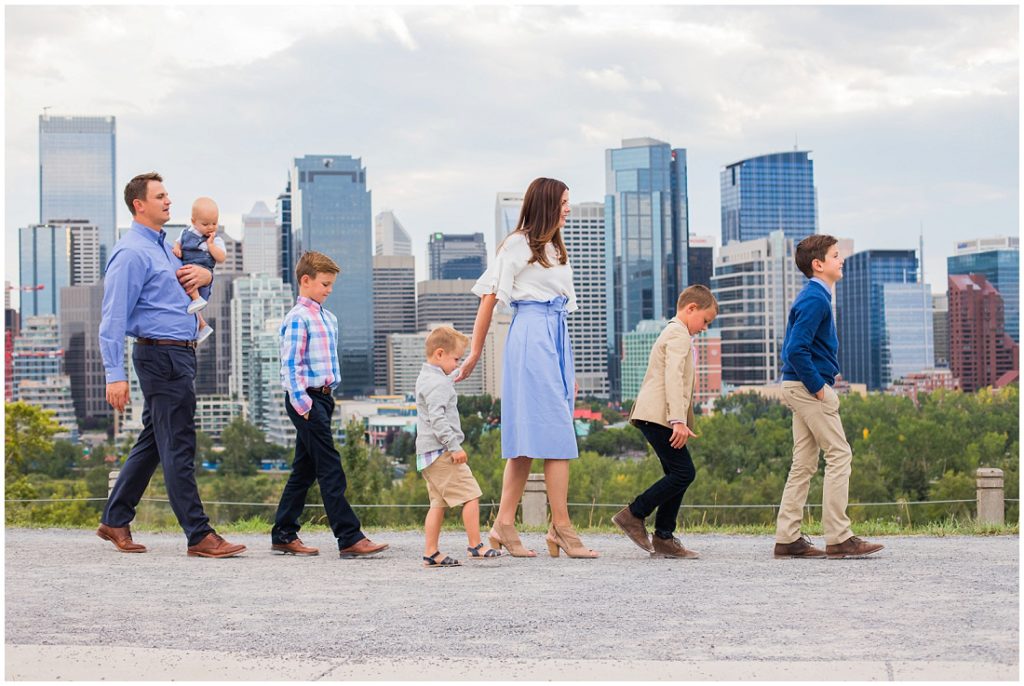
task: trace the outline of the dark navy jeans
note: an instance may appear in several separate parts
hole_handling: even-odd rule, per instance
[[[661,463],[665,476],[642,493],[630,504],[629,509],[634,516],[644,519],[657,509],[655,521],[655,535],[663,539],[671,539],[676,527],[679,509],[685,492],[695,477],[695,468],[687,447],[676,449],[669,444],[672,429],[653,422],[637,421],[636,425],[653,448]]]
[[[318,481],[328,521],[341,549],[351,546],[364,538],[359,519],[345,497],[347,483],[339,454],[334,446],[331,421],[335,405],[333,397],[312,388],[308,393],[314,402],[307,419],[297,413],[285,392],[284,399],[287,413],[296,430],[296,442],[292,471],[282,494],[272,531],[272,544],[286,544],[296,539],[300,526],[299,519],[304,508],[307,492],[314,482]]]
[[[158,464],[162,466],[166,488],[171,507],[191,546],[199,543],[212,529],[200,499],[195,477],[195,460],[196,442],[194,417],[196,406],[194,385],[196,362],[194,349],[185,347],[135,344],[133,352],[133,364],[139,380],[144,399],[142,418],[143,427],[124,465],[108,500],[101,521],[111,527],[125,527],[134,519],[137,506]]]

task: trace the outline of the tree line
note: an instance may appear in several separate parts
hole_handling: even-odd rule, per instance
[[[917,406],[911,399],[878,394],[844,396],[840,412],[854,455],[850,489],[852,519],[890,519],[908,523],[940,521],[951,516],[967,519],[974,515],[975,503],[876,506],[856,504],[975,499],[975,469],[994,466],[1004,470],[1007,499],[1019,498],[1019,388],[1013,385],[998,390],[984,389],[972,394],[944,390],[919,396]],[[734,524],[771,524],[787,477],[792,451],[791,412],[778,402],[749,392],[721,399],[713,415],[698,417],[690,448],[698,473],[684,500],[683,523]],[[90,450],[51,438],[59,429],[45,411],[20,403],[6,405],[5,468],[8,525],[81,526],[96,524],[107,492],[108,473],[125,459],[131,440]],[[661,468],[638,430],[631,426],[605,427],[625,420],[622,413],[603,402],[580,402],[601,413],[602,421],[591,422],[588,434],[580,439],[580,457],[571,467],[569,502],[577,526],[607,525],[613,513],[662,475]],[[218,523],[256,517],[269,523],[287,475],[258,472],[261,461],[290,461],[292,451],[268,443],[258,428],[238,418],[223,430],[221,451],[201,432],[197,442],[197,480],[209,513]],[[415,470],[414,436],[400,430],[389,436],[382,450],[366,443],[362,421],[348,423],[345,444],[338,446],[347,476],[349,501],[356,505],[389,505],[394,507],[356,509],[367,526],[419,526],[428,502],[425,483]],[[486,396],[465,396],[458,402],[470,465],[483,490],[483,517],[493,517],[500,494],[504,463],[500,455],[500,401]],[[174,527],[169,506],[148,503],[139,508],[140,523]],[[97,498],[86,502],[16,503],[12,499]],[[808,503],[821,503],[822,471],[811,484]],[[146,497],[158,499],[165,495],[159,469]],[[690,508],[686,505],[768,505],[742,509]],[[1020,504],[1007,501],[1007,522],[1018,521]],[[307,508],[307,519],[326,524],[322,508]],[[313,506],[321,502],[315,486],[307,501]],[[204,462],[217,464],[216,473],[198,467]]]

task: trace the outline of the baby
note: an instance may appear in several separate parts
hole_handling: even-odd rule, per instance
[[[172,249],[175,255],[181,259],[184,264],[197,264],[212,271],[217,263],[222,263],[226,258],[226,248],[223,239],[216,235],[219,218],[219,209],[215,202],[207,197],[199,197],[193,204],[191,214],[191,226],[182,230]],[[197,313],[207,306],[208,302],[198,293],[198,289],[193,289],[187,293],[192,300],[187,309],[188,314]],[[212,327],[208,326],[202,316],[198,315],[200,328],[196,343],[201,343],[213,333]]]

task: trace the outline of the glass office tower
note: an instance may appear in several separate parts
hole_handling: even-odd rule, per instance
[[[674,317],[676,297],[688,282],[687,254],[689,229],[685,149],[672,149],[668,143],[650,138],[623,139],[622,148],[606,150],[605,228],[607,240],[608,302],[612,304],[608,314],[607,333],[610,390],[614,398],[620,397],[619,371],[624,334],[633,330],[641,320]]]
[[[366,171],[359,158],[342,155],[308,155],[295,159],[291,174],[291,217],[295,242],[301,249],[322,252],[333,259],[342,269],[324,306],[338,317],[339,325],[339,353],[341,381],[336,393],[343,396],[369,395],[373,390],[373,327],[372,256],[373,248],[371,194],[366,187]]]
[[[116,122],[114,116],[53,116],[44,114],[39,117],[39,163],[40,167],[39,222],[45,224],[67,220],[84,220],[89,224],[99,227],[102,265],[104,272],[106,261],[116,240],[115,144]]]
[[[869,390],[881,390],[892,380],[888,378],[885,340],[887,328],[885,284],[918,284],[918,259],[914,250],[869,250],[856,253],[845,259],[844,276],[836,285],[836,311],[840,373],[849,382],[866,384]],[[893,291],[888,301],[894,306],[906,296]],[[920,340],[924,337],[925,318],[922,313],[914,316],[921,321]],[[922,301],[921,307],[925,308],[922,294],[918,294]],[[933,354],[930,345],[928,352]]]
[[[781,230],[796,244],[803,238],[816,233],[817,227],[816,193],[813,176],[813,162],[809,157],[809,150],[761,155],[727,165],[720,173],[722,246],[731,241],[746,241],[765,237],[773,231]]]
[[[428,240],[428,254],[429,276],[430,280],[465,279],[477,279],[487,268],[487,253],[483,233],[463,234],[449,234],[437,232],[431,234]]]

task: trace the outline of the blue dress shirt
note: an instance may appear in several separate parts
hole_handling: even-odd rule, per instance
[[[191,301],[175,275],[183,263],[174,255],[162,229],[158,232],[134,221],[130,229],[116,244],[108,262],[104,279],[104,293],[99,334],[100,347],[108,383],[127,380],[124,364],[124,336],[177,340],[195,340],[198,328],[198,317],[186,311]]]

